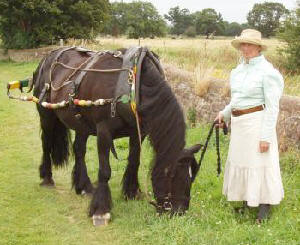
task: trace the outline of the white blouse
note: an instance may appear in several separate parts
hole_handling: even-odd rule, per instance
[[[243,62],[233,69],[230,76],[231,100],[221,113],[223,114],[226,121],[230,119],[232,109],[245,109],[265,104],[265,112],[261,132],[261,141],[265,141],[270,142],[271,135],[273,130],[276,130],[276,126],[279,109],[279,101],[283,92],[284,84],[283,78],[277,69],[274,68],[272,64],[267,61],[263,55],[258,56],[250,59],[248,64],[243,61]]]

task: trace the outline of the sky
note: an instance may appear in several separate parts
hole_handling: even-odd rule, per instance
[[[281,3],[288,9],[294,9],[296,6],[296,0],[236,0],[142,0],[147,1],[152,3],[156,8],[160,14],[167,14],[170,8],[178,6],[182,9],[182,8],[186,8],[190,10],[190,12],[195,12],[201,10],[205,8],[212,8],[221,13],[224,21],[243,23],[247,22],[246,18],[247,14],[252,8],[255,3],[272,2],[276,2]],[[124,0],[122,2],[132,2],[132,0]],[[110,1],[115,2],[116,1],[121,2],[122,0],[115,0]]]

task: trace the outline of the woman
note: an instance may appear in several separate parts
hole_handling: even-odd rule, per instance
[[[223,194],[227,197],[228,201],[244,201],[244,206],[259,207],[256,222],[260,223],[268,217],[271,205],[279,204],[284,195],[280,172],[278,146],[276,132],[276,126],[279,109],[279,101],[283,91],[284,83],[281,74],[265,58],[261,53],[268,47],[262,41],[260,32],[252,29],[245,29],[240,36],[235,38],[232,42],[233,47],[239,50],[242,56],[242,62],[236,68],[232,70],[230,77],[231,95],[231,102],[218,114],[217,119],[221,128],[223,122],[231,119],[231,136],[227,161],[225,169],[223,189]]]

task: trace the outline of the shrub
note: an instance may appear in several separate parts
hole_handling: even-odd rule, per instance
[[[185,31],[184,34],[185,35],[188,37],[196,37],[196,28],[193,26],[188,27]]]
[[[284,64],[287,70],[288,70],[293,73],[300,73],[300,38],[299,40],[300,34],[300,8],[299,8],[286,20],[281,28],[280,28],[278,36],[281,40],[285,41],[288,44],[284,47],[279,49],[280,54],[285,56],[285,59]]]

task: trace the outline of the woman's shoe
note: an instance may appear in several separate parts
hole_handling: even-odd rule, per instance
[[[271,205],[269,204],[260,204],[259,206],[259,210],[257,215],[256,222],[257,224],[261,224],[263,220],[264,220],[268,219],[271,207]]]

